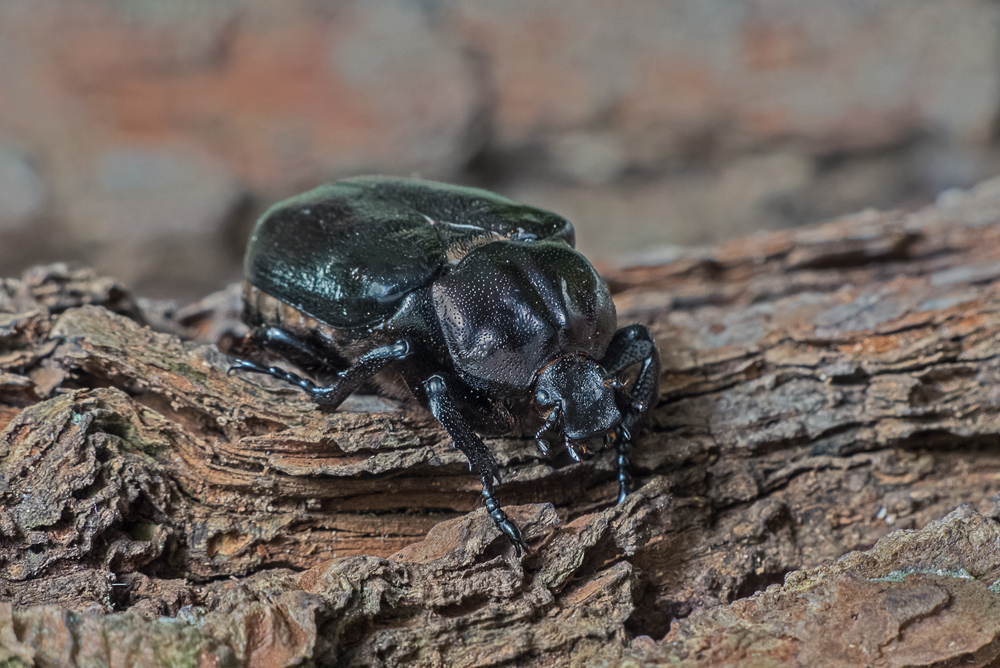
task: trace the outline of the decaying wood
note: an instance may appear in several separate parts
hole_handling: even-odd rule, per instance
[[[113,281],[58,266],[39,268],[0,287],[0,662],[133,665],[431,665],[865,665],[990,665],[1000,654],[1000,450],[1000,182],[990,182],[917,213],[864,213],[813,228],[763,235],[715,249],[690,250],[666,265],[608,271],[622,322],[644,322],[655,332],[663,357],[661,400],[634,451],[638,489],[618,507],[611,452],[576,465],[564,454],[545,459],[528,440],[490,439],[506,474],[499,496],[530,542],[531,554],[519,561],[480,506],[477,481],[436,424],[422,411],[371,397],[356,397],[338,413],[323,415],[293,390],[269,379],[226,377],[225,346],[239,335],[232,289],[180,312],[135,298]]]

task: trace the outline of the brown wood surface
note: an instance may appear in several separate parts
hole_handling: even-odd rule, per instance
[[[662,352],[661,398],[634,450],[637,490],[616,507],[613,456],[606,452],[577,465],[563,452],[544,458],[529,440],[489,439],[506,474],[498,495],[525,534],[532,551],[519,561],[482,510],[477,481],[436,423],[422,411],[372,397],[353,397],[339,413],[322,414],[297,392],[272,379],[227,377],[226,348],[240,335],[233,288],[180,311],[135,297],[112,280],[61,266],[41,267],[0,284],[0,665],[42,664],[181,665],[786,665],[991,665],[1000,653],[1000,503],[1000,236],[1000,182],[988,182],[917,213],[867,212],[812,228],[756,236],[718,248],[689,250],[663,266],[608,270],[621,322],[650,325]]]

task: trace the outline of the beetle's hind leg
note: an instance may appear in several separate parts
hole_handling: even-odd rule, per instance
[[[603,358],[600,362],[604,369],[613,375],[620,375],[631,366],[641,363],[641,367],[631,390],[631,404],[633,408],[630,414],[640,414],[630,420],[633,425],[656,402],[658,390],[660,369],[659,353],[648,327],[636,324],[618,330],[614,335]]]
[[[497,529],[507,536],[513,545],[518,558],[525,547],[522,536],[518,528],[506,515],[495,495],[494,481],[500,482],[497,462],[489,449],[482,440],[472,429],[456,408],[443,378],[438,375],[433,375],[423,384],[427,395],[431,412],[448,433],[454,445],[467,456],[471,468],[479,474],[482,482],[482,493],[488,513]]]
[[[329,349],[325,349],[316,342],[302,336],[290,333],[279,326],[259,326],[249,336],[250,340],[258,346],[274,352],[297,367],[311,373],[315,371],[327,374],[335,374],[350,368],[350,362]]]
[[[298,368],[311,374],[316,373],[323,375],[337,374],[351,366],[348,362],[335,353],[332,355],[304,337],[290,333],[280,327],[263,325],[254,329],[246,338],[252,348],[265,350],[275,353]],[[245,359],[237,359],[229,369],[230,373],[241,370],[270,375],[293,384],[310,393],[316,389],[315,383],[296,374],[283,369]]]
[[[270,375],[296,385],[302,389],[318,404],[325,410],[333,410],[349,396],[360,388],[364,383],[390,363],[404,358],[409,354],[410,346],[404,339],[393,344],[374,348],[363,355],[347,369],[338,373],[333,383],[325,387],[320,387],[311,381],[296,374],[277,367],[269,366],[246,360],[236,360],[229,371],[243,370]]]
[[[630,465],[628,455],[631,439],[630,431],[648,412],[658,398],[660,367],[659,353],[648,327],[636,324],[618,330],[612,338],[601,364],[610,374],[619,375],[633,365],[642,364],[625,406],[625,414],[621,424],[612,435],[612,441],[616,447],[619,488],[619,504],[625,500],[631,482]]]

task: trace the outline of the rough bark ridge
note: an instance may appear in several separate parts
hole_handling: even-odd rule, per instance
[[[227,359],[214,343],[232,341],[235,292],[222,293],[181,312],[135,298],[113,281],[59,266],[39,268],[0,287],[0,666],[42,663],[134,665],[450,665],[744,665],[779,662],[795,665],[988,665],[1000,656],[1000,529],[993,498],[1000,486],[1000,182],[990,182],[917,213],[865,213],[809,229],[759,236],[723,247],[686,252],[667,265],[608,272],[622,321],[649,324],[664,354],[661,400],[633,452],[639,488],[617,507],[611,452],[576,465],[564,453],[545,459],[526,440],[490,440],[507,474],[499,494],[531,545],[531,554],[517,561],[480,506],[476,480],[427,414],[373,398],[356,398],[340,412],[324,416],[294,391],[267,379],[226,377]]]

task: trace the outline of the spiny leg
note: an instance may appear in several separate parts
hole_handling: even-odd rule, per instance
[[[488,513],[497,529],[506,535],[515,548],[516,555],[520,557],[524,542],[519,530],[502,509],[494,491],[494,479],[498,484],[500,480],[497,462],[489,449],[472,429],[456,408],[443,378],[439,375],[432,375],[423,385],[427,395],[431,412],[448,433],[452,440],[453,445],[463,452],[469,461],[470,469],[479,474],[482,482],[482,493]]]
[[[613,337],[601,362],[604,369],[617,376],[633,365],[641,363],[642,365],[630,392],[635,411],[640,415],[631,421],[633,425],[655,402],[657,398],[660,372],[660,361],[659,354],[652,336],[647,327],[636,324],[618,330]]]
[[[402,359],[410,352],[407,341],[401,340],[393,344],[374,348],[363,355],[347,370],[339,372],[335,381],[327,387],[318,387],[313,382],[294,373],[274,366],[269,366],[246,360],[235,360],[228,372],[242,370],[269,375],[296,385],[302,389],[318,404],[325,410],[333,410],[367,381],[391,362]]]
[[[628,455],[631,438],[630,430],[640,421],[655,403],[658,396],[660,368],[659,352],[647,327],[637,324],[617,330],[600,364],[610,373],[618,375],[633,365],[642,363],[630,394],[621,426],[612,434],[612,440],[616,447],[619,488],[619,503],[623,502],[628,492],[631,481],[630,464]]]

